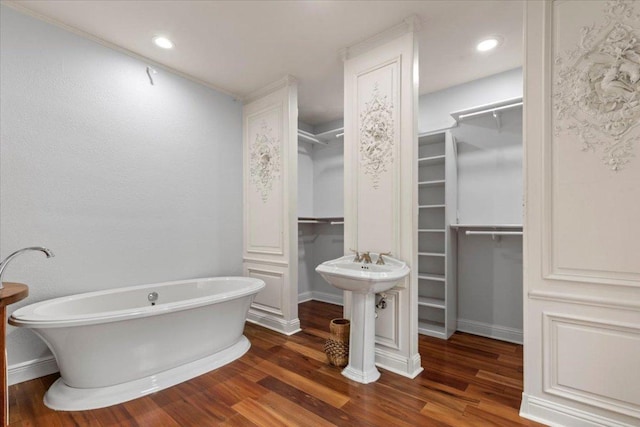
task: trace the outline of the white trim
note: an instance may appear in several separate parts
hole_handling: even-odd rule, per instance
[[[286,268],[290,266],[288,262],[269,259],[252,258],[248,257],[244,257],[243,260],[244,263],[256,264],[269,265]],[[254,252],[252,251],[247,251],[250,252]]]
[[[421,358],[419,353],[408,358],[399,354],[396,352],[388,352],[376,346],[375,353],[375,362],[376,366],[399,375],[412,379],[418,376],[423,370],[421,363]]]
[[[307,302],[313,300],[313,291],[306,291],[308,292],[300,293],[298,295],[298,302],[299,304],[305,302]]]
[[[236,100],[244,99],[237,93],[232,92],[171,67],[160,63],[96,36],[52,18],[41,14],[30,9],[12,0],[3,0],[1,5],[5,5],[21,13],[36,19],[55,26],[79,36],[88,39],[105,47],[116,51],[143,62],[154,67],[159,68],[186,79],[231,97]]]
[[[407,33],[420,31],[421,21],[418,15],[412,14],[406,18],[400,23],[381,32],[369,38],[353,44],[339,51],[340,56],[343,61],[353,58],[391,41]]]
[[[523,345],[523,330],[492,324],[465,319],[457,318],[457,330],[463,332],[514,343]]]
[[[573,408],[551,401],[542,399],[523,393],[521,407],[519,415],[524,418],[551,426],[578,427],[633,427],[637,425],[605,417]]]
[[[288,321],[265,313],[250,309],[248,313],[247,320],[249,322],[267,328],[285,335],[292,335],[301,331],[299,318]]]
[[[601,295],[593,298],[580,295],[574,295],[563,293],[541,290],[533,290],[528,293],[529,299],[577,304],[598,307],[622,310],[626,310],[637,311],[640,307],[640,302],[632,299],[622,300],[605,298]]]
[[[59,369],[54,356],[51,355],[15,364],[8,366],[8,384],[9,386],[59,372]]]
[[[240,98],[243,103],[246,104],[257,100],[285,87],[294,85],[298,82],[296,78],[292,76],[287,74],[282,78],[248,94]],[[296,133],[297,136],[297,130]]]
[[[324,292],[312,291],[312,299],[318,301],[336,305],[343,306],[344,302],[343,296],[342,294],[338,295]]]

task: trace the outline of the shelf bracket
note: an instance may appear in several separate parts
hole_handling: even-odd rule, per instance
[[[493,111],[493,114],[492,114],[496,122],[498,130],[499,132],[501,129],[501,113],[497,111]]]

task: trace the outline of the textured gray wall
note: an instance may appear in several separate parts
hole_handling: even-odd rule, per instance
[[[242,105],[228,96],[159,69],[152,87],[147,76],[146,63],[3,6],[1,10],[1,53],[0,244],[2,258],[17,248],[33,245],[48,245],[57,255],[51,260],[36,252],[15,260],[6,272],[5,280],[30,284],[30,297],[11,309],[48,298],[108,288],[189,278],[241,274],[242,246]],[[48,355],[45,345],[29,331],[9,327],[9,365]]]

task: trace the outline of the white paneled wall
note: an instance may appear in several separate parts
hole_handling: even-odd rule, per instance
[[[525,121],[526,160],[525,247],[524,389],[521,415],[552,425],[579,426],[638,426],[640,418],[640,261],[640,127],[638,67],[640,2],[588,1],[526,2],[525,67],[527,71]]]

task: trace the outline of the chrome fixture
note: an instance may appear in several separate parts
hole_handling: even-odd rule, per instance
[[[156,292],[152,292],[148,294],[148,301],[152,303],[150,304],[153,306],[155,306],[156,302],[158,299],[158,293]]]
[[[372,262],[369,251],[362,253],[361,258],[362,262],[365,264],[371,264]]]
[[[380,253],[376,262],[377,265],[385,265],[384,258],[383,260],[383,255],[388,256],[392,255],[391,254],[391,252],[388,252],[384,253]]]
[[[40,251],[46,254],[47,258],[55,257],[54,256],[53,252],[48,249],[44,247],[27,247],[14,252],[5,258],[0,264],[0,289],[3,289],[2,276],[6,267],[9,263],[11,261],[16,257],[21,254],[28,251]]]
[[[381,293],[377,295],[381,296],[380,297],[379,301],[376,303],[375,307],[378,309],[386,309],[387,306],[386,295],[385,293]]]
[[[362,260],[362,259],[358,251],[356,250],[350,249],[351,251],[355,253],[355,259],[354,257],[353,262],[361,262]]]

